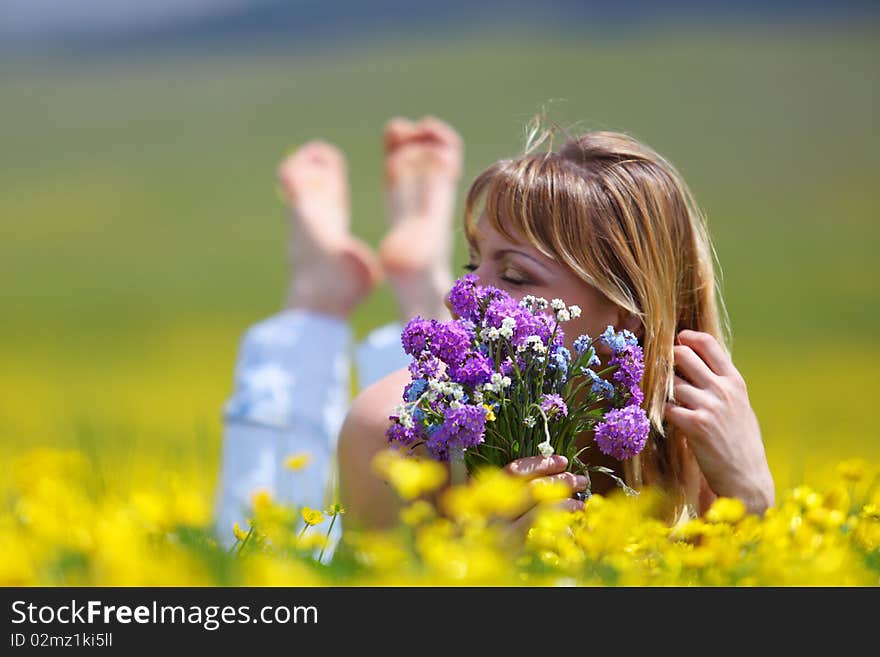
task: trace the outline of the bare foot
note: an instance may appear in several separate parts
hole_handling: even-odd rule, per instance
[[[390,230],[380,245],[379,256],[399,299],[404,319],[417,315],[439,318],[449,316],[443,301],[452,281],[449,265],[452,243],[452,221],[457,183],[461,173],[463,147],[459,135],[449,125],[433,117],[426,117],[416,123],[398,117],[389,121],[385,129],[385,170],[390,219]]]
[[[286,303],[289,308],[298,308],[345,317],[381,280],[381,266],[376,256],[368,246],[349,233],[349,199],[346,162],[343,155],[335,146],[319,141],[312,141],[301,147],[279,164],[278,175],[291,217],[291,234],[288,244],[288,256],[290,261],[291,281]]]

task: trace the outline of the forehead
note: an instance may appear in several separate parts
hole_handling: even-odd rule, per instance
[[[523,237],[519,231],[512,231],[511,237],[506,236],[497,230],[483,212],[467,234],[468,243],[471,251],[475,251],[487,255],[503,251],[515,253],[519,252],[549,268],[555,268],[560,265],[555,258],[547,256]]]
[[[471,226],[471,230],[466,230],[466,236],[470,246],[498,245],[515,246],[519,248],[532,248],[518,230],[514,229],[510,237],[506,236],[497,230],[489,219],[484,211],[475,223]]]

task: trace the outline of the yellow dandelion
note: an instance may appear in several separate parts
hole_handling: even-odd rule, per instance
[[[837,466],[837,471],[840,476],[847,481],[856,482],[864,478],[867,466],[867,464],[863,459],[855,458],[840,462]]]
[[[312,509],[309,507],[303,507],[301,511],[301,515],[306,524],[310,526],[318,525],[323,522],[325,518],[321,510]]]
[[[435,513],[434,507],[429,503],[423,500],[418,500],[401,510],[400,514],[400,518],[403,523],[409,526],[415,526],[420,525],[434,517]]]
[[[245,541],[248,536],[248,532],[242,530],[238,522],[233,523],[233,533],[236,538],[240,541]]]
[[[538,479],[530,482],[530,487],[532,495],[536,502],[553,502],[563,500],[571,497],[571,491],[568,485],[564,482],[556,480],[544,479]]]
[[[311,463],[312,457],[310,453],[306,452],[294,454],[287,457],[285,461],[285,467],[293,471],[298,471],[303,469]]]
[[[735,524],[741,520],[746,514],[746,509],[745,505],[740,499],[720,497],[713,502],[710,508],[706,513],[706,518],[709,522],[729,524]]]
[[[446,468],[441,464],[435,461],[403,456],[391,449],[378,454],[373,461],[373,467],[382,476],[386,478],[403,500],[411,500],[435,490],[444,484],[447,478]]]
[[[268,510],[272,505],[272,500],[271,495],[267,489],[258,489],[253,495],[251,500],[252,502],[253,509],[258,513]]]

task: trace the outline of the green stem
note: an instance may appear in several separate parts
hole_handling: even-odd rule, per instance
[[[326,535],[327,541],[329,544],[330,535],[332,531],[335,521],[338,515],[338,512],[335,512],[332,518]],[[325,552],[326,546],[326,542],[320,552],[318,560],[320,564],[322,560]]]
[[[243,540],[236,553],[236,556],[239,556],[244,548],[249,542],[254,531],[254,527],[251,526],[244,540]]]

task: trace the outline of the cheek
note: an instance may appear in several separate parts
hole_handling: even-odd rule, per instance
[[[572,302],[581,307],[581,316],[562,325],[565,333],[565,342],[567,347],[571,348],[575,339],[581,335],[587,335],[594,338],[603,333],[609,324],[614,325],[616,321],[616,312],[614,308],[607,305],[594,303],[592,299],[582,299]]]

